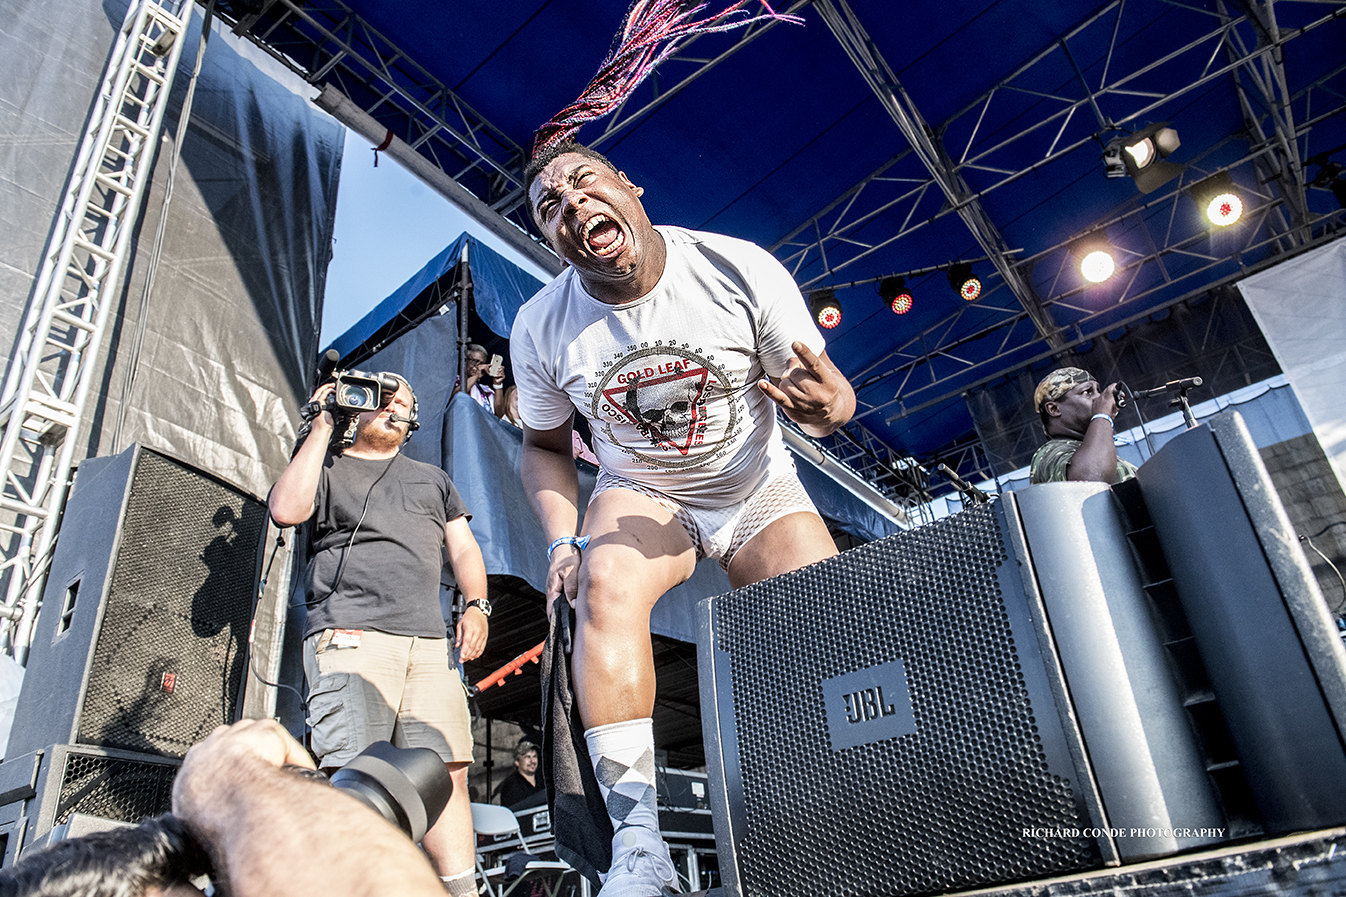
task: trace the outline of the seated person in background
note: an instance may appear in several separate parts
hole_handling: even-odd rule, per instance
[[[1115,383],[1101,390],[1097,381],[1087,371],[1068,366],[1051,372],[1036,386],[1034,402],[1049,441],[1036,451],[1030,465],[1030,484],[1065,481],[1087,481],[1114,484],[1133,477],[1137,468],[1118,458],[1114,441],[1114,419],[1119,410]]]
[[[545,788],[538,774],[539,756],[539,748],[531,742],[521,739],[517,744],[514,751],[514,762],[515,770],[502,781],[496,790],[495,794],[501,805],[512,809],[544,804],[546,800]]]
[[[309,754],[275,720],[248,720],[219,728],[187,754],[173,784],[172,812],[140,824],[58,842],[0,871],[0,894],[84,897],[182,897],[202,894],[189,879],[211,869],[216,894],[243,897],[320,893],[329,897],[353,897],[366,894],[443,895],[444,890],[425,856],[399,831],[357,800],[323,782],[282,769],[285,765],[313,769]]]
[[[498,372],[490,370],[489,352],[483,346],[473,343],[466,346],[466,380],[456,380],[451,396],[465,390],[470,397],[488,411],[497,416],[503,416],[506,408],[503,388],[505,380],[503,361]]]

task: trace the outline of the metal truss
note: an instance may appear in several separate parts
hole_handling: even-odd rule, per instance
[[[844,0],[817,0],[815,6],[929,172],[951,208],[959,215],[1038,330],[1039,335],[1053,344],[1058,344],[1055,325],[1045,311],[1032,285],[1010,258],[1009,247],[940,141],[936,140],[925,120]]]
[[[918,144],[897,154],[771,248],[796,273],[808,271],[803,287],[833,281],[837,274],[928,224],[955,212],[968,221],[967,209],[981,197],[1079,149],[1098,146],[1098,134],[1137,120],[1217,79],[1234,78],[1244,110],[1246,134],[1231,136],[1251,144],[1249,157],[1275,191],[1265,196],[1247,241],[1233,253],[1288,252],[1314,243],[1343,224],[1339,211],[1315,217],[1309,208],[1301,162],[1314,123],[1346,111],[1339,67],[1294,97],[1286,91],[1282,52],[1286,42],[1342,16],[1346,3],[1310,4],[1331,11],[1298,30],[1279,30],[1274,15],[1276,2],[1265,0],[1247,15],[1212,14],[1212,29],[1173,52],[1130,71],[1119,72],[1110,50],[1098,85],[1090,86],[1079,73],[1079,93],[1047,93],[1027,87],[1027,77],[1038,66],[1062,62],[1081,73],[1070,52],[1070,40],[1090,28],[1117,26],[1125,7],[1120,0],[1102,7],[935,129],[923,128],[914,106],[893,111],[894,98],[910,104],[898,85],[881,80],[888,70],[871,46],[857,65],[896,120],[905,114],[919,127]],[[1131,278],[1120,300],[1102,311],[1077,303],[1082,286],[1057,294],[1059,276],[1040,308],[1066,310],[1059,339],[1046,342],[1038,312],[1025,303],[1016,286],[1023,278],[991,285],[976,306],[963,306],[853,377],[858,391],[891,378],[894,399],[876,404],[862,402],[856,420],[886,412],[887,423],[944,401],[997,375],[1008,360],[1023,365],[1089,339],[1104,316],[1116,327],[1116,307],[1189,282],[1195,291],[1227,261],[1201,249],[1207,233],[1180,234],[1175,226],[1179,190],[1140,204],[1089,231],[1118,225],[1146,235],[1118,275]],[[1031,93],[1045,100],[1042,113],[1009,136],[979,139],[978,130],[1007,98]],[[1200,63],[1200,74],[1167,94],[1139,89],[1145,76],[1184,57]],[[989,245],[980,222],[969,225],[981,246],[1022,273],[1064,249],[1082,234],[1028,257],[1017,257],[998,244]],[[876,240],[864,240],[858,233],[880,215],[898,216],[898,227]],[[848,9],[844,24],[832,26],[845,45],[868,42]],[[1201,261],[1177,278],[1164,269],[1164,258],[1176,254]],[[957,178],[974,173],[980,178],[977,196],[959,198]],[[1142,267],[1157,265],[1161,287],[1138,288]],[[1155,235],[1146,219],[1161,204],[1168,204],[1167,223]],[[980,344],[973,357],[962,349],[989,338],[999,341],[991,359]],[[1077,118],[1096,118],[1099,131],[1073,121]],[[959,151],[946,150],[954,134],[962,135]],[[1101,113],[1103,107],[1123,110],[1110,120]],[[927,171],[912,170],[913,154]],[[1024,351],[1045,346],[1028,360]],[[1258,36],[1251,45],[1244,32]],[[904,135],[911,129],[897,121]]]
[[[858,409],[856,420],[886,411],[886,424],[931,407],[1002,375],[1005,358],[1014,355],[1020,368],[1053,357],[1061,350],[1041,347],[1041,343],[1025,326],[1026,314],[1005,309],[1005,319],[956,336],[951,334],[963,308],[956,313],[900,347],[882,361],[889,367],[869,371],[860,383],[871,386],[879,379],[894,378],[895,398]],[[1200,249],[1207,236],[1200,233],[1147,252],[1131,252],[1114,276],[1129,283],[1120,299],[1100,310],[1083,301],[1087,287],[1076,287],[1047,302],[1049,308],[1058,306],[1081,315],[1062,330],[1066,350],[1149,316],[1172,305],[1186,301],[1214,286],[1207,278],[1229,267],[1229,258]],[[1168,255],[1181,255],[1199,261],[1199,266],[1149,288],[1135,287],[1138,273],[1148,265],[1158,265]],[[1272,205],[1251,216],[1246,226],[1250,235],[1237,252],[1252,252],[1278,244],[1285,235],[1266,226],[1276,206]],[[1338,210],[1313,221],[1319,236],[1301,249],[1311,248],[1335,237],[1335,232],[1346,226],[1346,211]],[[1148,304],[1135,313],[1119,320],[1115,313],[1119,307],[1185,284],[1189,289],[1158,304]],[[992,336],[999,338],[997,353],[987,359],[960,353],[960,349]],[[1236,280],[1286,258],[1282,254],[1256,266],[1239,269],[1219,282]],[[953,363],[955,373],[935,374],[930,362],[937,359]],[[1040,349],[1026,358],[1023,350]]]
[[[166,3],[144,0],[129,7],[98,92],[42,265],[0,400],[0,509],[5,517],[0,529],[9,534],[2,565],[9,582],[2,615],[14,623],[7,645],[23,661],[50,562],[50,557],[73,470],[73,454],[94,377],[94,364],[136,226],[182,46],[182,34],[192,1]]]
[[[1281,31],[1248,48],[1237,29],[1261,27],[1250,16],[1217,17],[1211,30],[1175,51],[1127,72],[1118,72],[1110,47],[1099,85],[1090,85],[1081,73],[1077,92],[1047,93],[1028,83],[1038,68],[1065,64],[1079,72],[1069,43],[1091,28],[1106,27],[1109,17],[1119,21],[1125,10],[1124,0],[1112,0],[941,124],[919,137],[934,150],[916,151],[923,170],[900,164],[913,152],[905,148],[789,233],[770,249],[794,272],[810,271],[802,287],[825,281],[911,233],[950,214],[967,215],[964,207],[1082,148],[1098,148],[1100,132],[1120,131],[1122,123],[1137,121],[1216,80],[1252,72],[1260,85],[1269,81],[1255,69],[1270,64],[1275,82],[1282,47],[1290,40],[1339,18],[1346,4],[1296,0],[1301,5],[1334,10],[1302,28]],[[1020,125],[1013,135],[980,137],[980,129],[1003,107],[1027,96],[1043,99],[1041,116]],[[1203,62],[1200,75],[1165,95],[1142,89],[1146,76],[1187,58]],[[893,115],[889,91],[901,88],[874,80],[887,68],[870,43],[868,58],[856,64]],[[900,227],[878,240],[865,240],[856,231],[886,211],[902,215]],[[980,177],[975,195],[956,200],[945,187],[950,178],[971,175]],[[869,43],[856,21],[838,36],[850,52],[852,42]],[[1267,10],[1291,0],[1263,0]],[[1102,107],[1125,107],[1111,116],[1103,116]],[[899,112],[920,115],[904,94],[908,108]],[[1222,65],[1214,60],[1223,50],[1227,58]],[[1260,97],[1272,96],[1269,90],[1258,88]],[[1282,97],[1275,109],[1294,99]],[[961,149],[949,150],[956,137]],[[985,236],[972,228],[980,242]],[[898,122],[905,137],[909,129]]]
[[[307,82],[319,86],[329,82],[381,122],[396,136],[506,217],[517,210],[526,151],[339,0],[269,0],[260,12],[241,16],[224,7],[216,14],[232,24],[234,33],[247,38]]]

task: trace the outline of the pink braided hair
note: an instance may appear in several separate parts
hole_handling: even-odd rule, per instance
[[[766,0],[760,0],[767,12],[748,16],[742,9],[753,0],[735,0],[728,8],[699,20],[694,18],[709,6],[697,0],[634,0],[626,14],[623,26],[595,76],[576,101],[555,115],[536,132],[532,153],[533,157],[548,147],[573,138],[582,125],[605,115],[624,102],[657,66],[680,49],[687,39],[699,34],[726,31],[766,19],[802,24],[801,17],[776,13]]]

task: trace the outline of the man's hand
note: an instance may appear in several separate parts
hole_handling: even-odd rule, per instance
[[[189,821],[197,813],[208,808],[220,794],[217,789],[230,789],[240,769],[260,763],[273,767],[292,765],[315,769],[310,754],[276,721],[271,719],[244,719],[230,726],[218,726],[206,739],[189,750],[174,780],[172,796],[173,813]]]
[[[1098,393],[1092,402],[1093,414],[1103,413],[1115,419],[1120,412],[1120,408],[1117,398],[1117,382],[1109,385]]]
[[[581,552],[572,545],[563,544],[557,546],[553,553],[545,583],[546,608],[550,617],[554,600],[563,594],[573,608],[576,604],[578,590],[578,575],[581,559]]]
[[[797,358],[791,359],[785,375],[774,384],[765,378],[758,383],[761,390],[777,404],[789,418],[817,436],[826,435],[851,418],[854,410],[854,393],[846,379],[829,360],[815,355],[804,343],[797,341],[791,346]]]
[[[468,607],[461,616],[457,625],[455,647],[459,649],[461,661],[468,662],[480,657],[483,652],[489,633],[489,620],[477,607]]]
[[[334,382],[329,382],[319,386],[309,401],[323,409],[312,421],[311,428],[316,428],[321,424],[329,431],[335,427],[335,420],[331,408],[331,401],[336,388]]]

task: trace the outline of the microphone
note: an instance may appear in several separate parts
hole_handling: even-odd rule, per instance
[[[1131,391],[1125,382],[1119,380],[1116,385],[1116,389],[1114,393],[1118,411],[1125,409],[1130,401]]]
[[[319,359],[317,369],[317,373],[315,382],[321,384],[329,378],[335,369],[340,359],[340,354],[335,348],[329,348]]]
[[[1159,387],[1132,393],[1133,397],[1140,398],[1162,394],[1166,392],[1182,392],[1188,389],[1201,386],[1204,381],[1200,376],[1170,381]]]
[[[419,429],[419,423],[412,418],[401,416],[395,413],[389,415],[389,420],[395,422],[403,422],[409,424],[408,431],[414,431]]]

